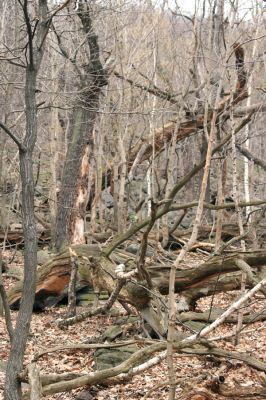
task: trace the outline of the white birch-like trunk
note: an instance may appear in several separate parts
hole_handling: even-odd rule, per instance
[[[120,168],[120,183],[118,199],[118,211],[119,209],[118,216],[118,233],[124,232],[123,231],[125,226],[125,218],[126,220],[125,211],[125,203],[124,199],[125,195],[126,175],[127,171],[127,163],[125,149],[122,136],[119,136],[118,140],[118,144],[121,161]],[[127,129],[126,127],[126,131],[127,133]]]
[[[232,146],[233,171],[233,191],[235,206],[237,217],[240,235],[243,235],[244,231],[243,225],[241,208],[239,206],[239,189],[238,184],[239,178],[238,180],[237,165],[237,156],[236,151],[235,134],[233,120],[233,115],[230,111],[230,115],[232,127],[232,138],[231,142]],[[243,319],[243,309],[238,311],[238,320],[236,330],[235,341],[237,345],[239,338],[238,332],[239,333],[242,327]],[[242,294],[245,290],[246,282],[246,274],[242,272],[241,279],[241,290]],[[241,250],[244,251],[246,250],[245,241],[241,239]]]
[[[243,155],[244,169],[244,190],[245,202],[249,202],[250,200],[250,161],[244,156]],[[251,104],[252,87],[254,68],[251,71],[247,84],[248,96],[246,104],[248,108]],[[247,124],[245,128],[245,134],[246,140],[244,145],[247,150],[250,150],[250,124]],[[255,58],[257,50],[257,45],[258,41],[256,39],[253,43],[252,53],[251,60],[255,61]],[[261,20],[261,16],[259,16],[255,33],[255,37],[257,37],[259,33],[260,24]],[[250,205],[246,207],[246,212],[247,216],[249,215],[252,210]],[[249,218],[249,222],[251,222],[251,218]]]

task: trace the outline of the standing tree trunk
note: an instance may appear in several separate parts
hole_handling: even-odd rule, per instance
[[[95,34],[92,25],[91,10],[88,4],[79,5],[78,15],[81,21],[86,38],[90,54],[90,59],[87,65],[83,66],[82,75],[80,79],[79,92],[81,93],[73,113],[70,139],[63,171],[61,189],[59,194],[57,215],[56,220],[54,246],[58,250],[67,243],[84,243],[84,221],[88,195],[89,155],[92,142],[92,134],[99,104],[99,99],[101,88],[107,84],[106,74],[100,60],[98,41],[97,35]]]
[[[26,73],[25,80],[25,99],[26,133],[24,139],[22,140],[9,130],[4,124],[0,123],[0,127],[12,138],[19,148],[20,172],[22,187],[22,220],[24,235],[24,275],[22,295],[19,312],[18,314],[6,370],[5,395],[5,400],[20,400],[22,395],[21,392],[21,383],[17,376],[22,371],[25,348],[29,331],[35,295],[36,283],[37,257],[37,240],[36,227],[34,213],[34,186],[33,163],[33,153],[37,137],[37,122],[36,83],[38,72],[43,58],[45,42],[53,16],[63,7],[59,7],[48,16],[47,0],[39,0],[38,5],[38,15],[34,16],[34,20],[38,22],[33,27],[28,1],[24,0],[24,2],[19,2],[22,8],[25,23],[26,37],[26,44],[25,48],[27,51],[25,59],[26,63],[25,69]]]

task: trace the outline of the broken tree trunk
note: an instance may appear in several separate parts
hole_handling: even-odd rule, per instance
[[[107,84],[107,74],[104,70],[100,58],[100,52],[98,42],[98,38],[94,31],[92,21],[90,5],[80,4],[78,10],[78,15],[81,21],[82,27],[86,40],[83,44],[86,44],[90,54],[90,58],[87,64],[82,67],[82,74],[80,74],[79,91],[79,97],[76,105],[73,109],[73,114],[71,120],[71,139],[69,143],[65,162],[63,172],[61,189],[59,194],[54,241],[55,248],[59,250],[63,245],[76,243],[84,243],[84,222],[87,202],[88,192],[89,158],[93,134],[94,125],[99,105],[99,99],[102,87]]]
[[[241,272],[236,261],[240,259],[244,260],[248,265],[256,270],[259,277],[264,276],[266,272],[266,251],[245,252],[240,254],[232,253],[221,256],[215,256],[211,260],[193,268],[176,270],[175,291],[185,297],[189,305],[199,298],[223,291],[239,289],[240,283],[240,276]],[[92,285],[102,291],[113,292],[117,281],[115,270],[116,262],[121,263],[121,253],[119,253],[119,261],[115,251],[112,259],[108,258],[97,245],[77,245],[72,247],[77,255],[79,285]],[[68,249],[55,256],[38,270],[38,280],[35,299],[35,309],[40,310],[51,303],[51,299],[59,299],[66,295],[71,272],[71,258]],[[151,295],[136,274],[136,279],[129,281],[122,289],[118,297],[119,301],[133,305],[139,310],[143,310],[150,305]],[[162,294],[168,294],[170,266],[155,265],[147,267],[154,286]],[[18,308],[21,295],[21,284],[19,281],[8,293],[8,300],[11,307]],[[131,269],[136,268],[136,264],[131,253],[125,259],[124,263]]]

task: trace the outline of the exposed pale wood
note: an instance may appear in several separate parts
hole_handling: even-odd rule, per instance
[[[41,385],[39,369],[36,363],[34,362],[30,364],[28,368],[29,381],[30,385],[30,400],[37,400],[41,399]]]
[[[120,364],[118,366],[88,374],[85,373],[79,374],[68,373],[64,374],[41,375],[41,380],[43,387],[43,394],[44,396],[69,390],[86,385],[90,386],[106,380],[112,377],[116,377],[124,380],[126,376],[131,377],[146,370],[159,363],[165,358],[166,354],[165,350],[166,346],[165,340],[160,342],[141,349],[135,353],[128,359]],[[244,362],[256,369],[262,371],[266,371],[266,364],[263,362],[247,354],[234,351],[223,350],[210,345],[205,341],[201,343],[197,342],[188,345],[187,339],[174,343],[174,350],[186,354],[206,355],[210,354],[221,357],[236,359]],[[160,352],[158,355],[141,364],[141,362],[155,354],[156,352]],[[27,380],[24,376],[23,380]]]
[[[242,254],[232,253],[222,256],[215,256],[211,260],[193,268],[184,269],[176,271],[175,287],[175,291],[179,293],[186,292],[190,299],[196,299],[207,294],[211,295],[214,291],[231,290],[239,288],[239,267],[235,264],[237,259],[242,259],[250,266],[256,268],[258,272],[263,272],[263,268],[266,264],[266,250],[262,251],[247,252]],[[115,263],[102,254],[101,249],[96,245],[77,245],[72,248],[77,254],[78,270],[81,283],[86,284],[94,285],[101,290],[106,290],[110,293],[114,292],[115,282]],[[66,250],[56,255],[39,269],[38,274],[38,279],[35,302],[37,306],[43,307],[48,296],[59,296],[67,286],[69,281],[71,266],[69,251]],[[129,282],[122,288],[118,298],[119,300],[132,305],[139,309],[145,308],[150,302],[150,296],[148,291],[143,287]],[[168,294],[169,274],[170,269],[166,266],[155,265],[147,267],[154,286],[163,294]],[[17,283],[8,293],[9,304],[13,305],[18,304],[21,293],[21,283]],[[131,269],[137,268],[132,255],[125,253],[125,261],[131,258]],[[223,276],[234,272],[238,275]],[[120,259],[122,255],[120,251],[119,255]]]

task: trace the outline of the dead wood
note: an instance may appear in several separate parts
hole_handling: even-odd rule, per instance
[[[224,311],[225,310],[221,310],[213,309],[210,314],[210,312],[209,311],[205,312],[192,312],[192,311],[180,313],[179,320],[183,322],[190,321],[199,321],[211,323],[221,316]],[[266,313],[261,312],[257,312],[257,313],[246,315],[244,315],[243,319],[243,323],[246,324],[254,323],[254,322],[266,320]],[[225,319],[226,324],[227,323],[231,323],[233,324],[237,322],[237,316],[231,315]]]
[[[28,368],[29,381],[30,385],[30,400],[39,400],[41,397],[41,391],[42,391],[40,378],[39,369],[36,363],[35,364],[34,362],[30,364]]]
[[[77,274],[78,266],[76,261],[77,257],[76,253],[69,247],[70,256],[71,270],[69,283],[68,288],[68,317],[72,317],[76,315],[76,292]]]
[[[158,219],[172,210],[176,210],[181,208],[171,205],[176,195],[205,165],[205,157],[203,157],[201,161],[196,165],[181,179],[174,185],[172,189],[167,198],[160,203],[164,206],[156,212],[156,219]],[[120,245],[144,227],[149,224],[150,217],[135,224],[131,227],[124,233],[115,237],[109,246],[105,247],[105,254],[108,256]],[[231,132],[215,146],[212,151],[212,155],[221,150],[226,143],[228,143],[231,138]],[[235,134],[239,132],[246,124],[250,122],[252,115],[248,115],[235,129]]]
[[[205,119],[204,113],[193,116],[195,117],[185,120],[180,123],[176,133],[176,121],[169,121],[163,126],[152,131],[145,139],[141,138],[132,148],[128,150],[128,157],[127,162],[129,167],[132,165],[140,153],[142,153],[138,160],[138,164],[142,163],[150,158],[154,153],[156,157],[164,148],[165,144],[170,142],[175,134],[176,143],[188,137],[199,130],[203,130],[203,126]],[[246,83],[247,81],[247,74],[244,61],[244,49],[239,43],[235,43],[232,54],[235,54],[235,60],[237,80],[234,92],[223,97],[218,105],[217,112],[217,119],[223,117],[225,121],[228,117],[228,110],[242,101],[247,97]],[[125,80],[131,85],[147,91],[160,98],[168,101],[173,104],[179,103],[179,100],[176,100],[176,94],[170,93],[155,86],[139,84],[115,71],[114,74],[117,78]],[[107,180],[108,185],[111,185],[112,175],[112,170],[110,168],[102,174]],[[207,123],[209,126],[213,118],[213,111],[211,110],[207,117]],[[95,191],[95,182],[93,182],[91,192],[92,197]],[[256,110],[251,109],[248,118],[249,120]],[[91,198],[88,205],[91,205]],[[238,127],[235,132],[238,133]],[[189,115],[194,113],[188,112]],[[106,183],[105,179],[102,180]]]
[[[33,357],[35,361],[44,355],[56,352],[67,350],[89,350],[93,349],[93,350],[101,348],[113,348],[131,345],[132,344],[142,344],[140,345],[148,344],[152,344],[152,340],[141,339],[137,339],[139,340],[131,340],[121,341],[113,343],[108,342],[104,343],[91,343],[87,344],[85,343],[67,344],[60,346],[52,347],[40,352]]]
[[[210,260],[196,267],[176,271],[175,288],[176,293],[184,293],[190,302],[201,297],[222,291],[239,289],[239,268],[236,264],[236,260],[242,259],[251,267],[256,269],[258,275],[264,276],[266,263],[266,250],[241,253],[229,253],[223,256],[215,256]],[[113,292],[116,284],[115,262],[105,256],[97,245],[77,245],[72,248],[77,253],[78,273],[79,284],[95,286],[103,291]],[[55,256],[38,270],[38,280],[35,299],[35,309],[42,309],[50,303],[46,300],[52,297],[60,298],[69,283],[71,268],[71,263],[69,250],[65,250]],[[150,305],[151,292],[147,290],[141,282],[131,280],[119,291],[118,300],[132,305],[139,310],[143,310]],[[148,271],[151,277],[154,286],[162,294],[168,294],[170,266],[153,265],[148,267]],[[8,291],[8,303],[14,308],[18,307],[21,294],[21,281]],[[130,269],[136,269],[136,264],[131,253],[124,259]],[[119,253],[120,260],[122,255]]]
[[[22,229],[14,230],[8,230],[6,231],[2,229],[0,231],[0,243],[5,241],[6,243],[6,247],[8,247],[8,244],[15,244],[19,245],[24,243],[24,234]],[[42,231],[37,233],[37,236],[38,242],[42,243],[46,243],[47,242],[51,239],[50,232],[49,230],[44,230]]]
[[[197,346],[193,346],[193,348],[184,348],[180,351],[185,354],[204,355],[213,355],[218,357],[238,360],[243,362],[253,368],[257,370],[266,372],[266,363],[246,353],[241,353],[236,351],[232,351],[226,350],[216,347],[211,347],[199,345]]]
[[[79,374],[79,376],[73,379],[69,380],[65,380],[65,376],[62,376],[54,374],[52,378],[53,383],[51,383],[50,378],[41,376],[41,380],[43,387],[42,391],[43,395],[47,395],[70,390],[75,388],[80,387],[87,385],[93,385],[102,382],[106,379],[116,376],[124,372],[128,372],[132,367],[142,362],[157,351],[162,351],[165,347],[165,342],[160,342],[162,343],[157,343],[145,348],[141,349],[135,353],[128,359],[117,366],[107,369],[88,374]],[[43,385],[45,380],[45,386]]]
[[[143,368],[139,368],[140,364],[151,357],[154,353],[161,352],[156,360],[158,365],[165,357],[165,352],[166,344],[165,340],[141,349],[128,358],[128,359],[117,366],[103,370],[88,374],[75,374],[71,373],[61,374],[41,374],[40,377],[42,385],[42,392],[43,396],[66,391],[87,385],[91,386],[109,379],[113,377],[117,377],[116,382],[117,384],[119,378],[124,380],[126,375],[130,378],[138,373],[143,372],[144,368],[147,369],[154,365],[153,363],[146,362]],[[214,355],[218,357],[233,359],[239,360],[260,371],[266,371],[266,364],[263,362],[247,354],[234,351],[223,350],[211,345],[206,340],[199,342],[199,340],[188,345],[186,340],[174,343],[174,350],[185,354],[206,355]],[[27,377],[23,377],[23,381],[27,381]]]
[[[90,310],[74,316],[70,316],[69,318],[59,320],[58,323],[59,327],[62,327],[72,325],[78,322],[80,322],[88,318],[96,315],[103,314],[110,310],[114,303],[117,299],[121,290],[123,287],[126,281],[123,279],[118,279],[116,286],[114,290],[111,294],[111,295],[104,305],[93,310]]]
[[[245,399],[251,399],[255,397],[255,395],[257,399],[257,397],[266,398],[266,388],[264,387],[252,385],[253,386],[244,387],[246,388],[240,386],[231,388],[232,387],[228,388],[221,386],[219,390],[219,395],[221,395],[227,398],[238,399],[244,398]]]

